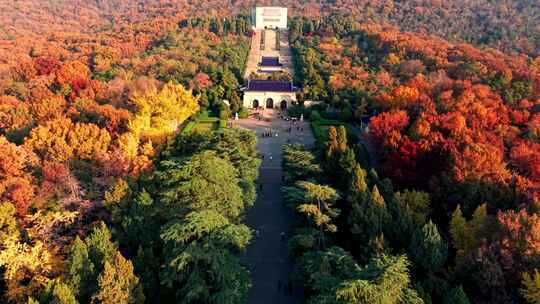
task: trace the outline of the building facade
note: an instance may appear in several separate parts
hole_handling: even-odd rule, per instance
[[[250,80],[244,89],[243,104],[244,107],[252,109],[263,108],[278,108],[284,110],[296,103],[296,89],[290,81],[257,80]]]
[[[265,73],[279,72],[282,71],[283,66],[279,61],[279,57],[262,57],[262,59],[258,66],[259,68],[258,72]]]
[[[256,29],[274,28],[283,29],[287,29],[287,7],[255,7],[252,13],[253,24]]]

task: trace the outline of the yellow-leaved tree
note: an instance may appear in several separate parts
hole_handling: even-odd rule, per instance
[[[186,90],[181,84],[175,84],[168,82],[159,92],[155,87],[142,94],[134,96],[130,101],[135,108],[135,114],[129,125],[130,131],[137,135],[143,140],[150,140],[155,143],[163,140],[168,135],[174,133],[179,125],[199,110],[198,97],[193,96],[191,90]]]
[[[7,289],[5,294],[8,300],[15,302],[21,302],[25,300],[30,296],[36,296],[38,292],[49,280],[48,276],[51,272],[52,258],[46,247],[41,241],[37,241],[33,244],[22,243],[19,239],[18,234],[14,234],[13,237],[6,238],[0,246],[0,265],[4,270],[3,279],[6,284]]]
[[[107,130],[100,128],[95,124],[79,123],[73,123],[70,119],[64,118],[49,121],[45,124],[32,129],[29,136],[25,139],[25,146],[37,153],[41,157],[55,160],[61,162],[71,159],[73,157],[86,160],[92,160],[107,151],[111,141],[111,137]]]

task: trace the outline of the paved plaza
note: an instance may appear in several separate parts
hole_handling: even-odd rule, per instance
[[[287,143],[301,143],[312,147],[315,141],[308,122],[297,123],[293,126],[291,134],[286,131],[293,123],[279,118],[276,110],[265,110],[264,116],[271,119],[271,121],[258,120],[252,118],[235,121],[236,126],[254,131],[258,138],[257,148],[262,157],[264,157],[260,170],[258,185],[262,184],[262,189],[258,188],[258,195],[256,203],[248,212],[246,218],[246,224],[256,232],[248,248],[241,258],[250,270],[253,285],[250,291],[248,303],[253,304],[300,303],[303,295],[301,284],[292,282],[293,262],[289,258],[287,243],[288,237],[290,236],[294,215],[292,210],[285,206],[281,193],[282,181],[282,146]],[[286,293],[283,287],[279,289],[280,281],[282,285],[289,283],[293,286],[292,294]],[[270,130],[279,136],[265,137],[261,136]],[[304,131],[296,130],[297,126]],[[284,232],[285,238],[281,237]]]

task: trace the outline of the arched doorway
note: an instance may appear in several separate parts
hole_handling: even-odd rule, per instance
[[[254,109],[260,108],[259,107],[259,102],[256,98],[254,101],[253,99],[252,106]]]
[[[266,101],[266,108],[271,108],[275,107],[273,105],[273,100],[272,98],[268,98]]]
[[[287,109],[287,102],[286,100],[282,100],[280,104],[280,108],[283,110]]]

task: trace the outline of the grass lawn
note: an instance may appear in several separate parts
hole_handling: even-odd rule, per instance
[[[200,131],[208,131],[217,130],[219,127],[219,123],[216,121],[207,122],[203,121],[198,121],[195,127],[195,130]]]

